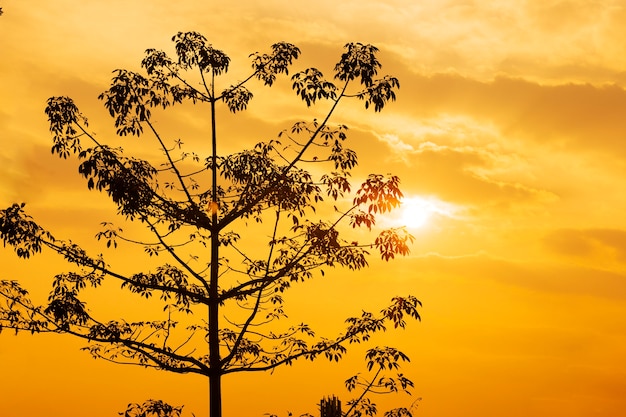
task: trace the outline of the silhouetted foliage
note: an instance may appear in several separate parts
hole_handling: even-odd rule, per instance
[[[409,253],[408,245],[413,238],[402,228],[383,230],[369,243],[343,237],[358,228],[373,229],[377,216],[398,206],[402,197],[397,176],[372,174],[354,189],[349,173],[357,164],[357,153],[346,147],[348,127],[328,124],[339,102],[353,96],[378,112],[394,99],[399,80],[389,76],[376,79],[380,66],[374,46],[350,42],[335,69],[334,81],[328,81],[318,69],[308,68],[291,76],[292,87],[308,107],[326,99],[331,109],[319,120],[297,122],[274,138],[232,154],[218,154],[216,107],[223,103],[233,114],[245,110],[253,95],[247,86],[255,80],[271,87],[301,54],[296,46],[283,42],[272,45],[270,53],[251,53],[252,71],[248,77],[218,92],[218,82],[229,69],[230,58],[195,31],[174,35],[176,58],[149,48],[141,64],[145,73],[116,69],[110,88],[99,96],[114,121],[118,136],[150,137],[163,154],[161,161],[126,155],[123,149],[109,146],[87,129],[87,120],[69,97],[51,97],[45,109],[53,138],[52,153],[64,159],[77,156],[79,175],[85,178],[88,189],[107,193],[125,222],[143,223],[150,236],[128,236],[121,227],[105,222],[96,237],[112,250],[123,245],[141,245],[148,259],[167,257],[159,266],[129,273],[113,266],[103,255],[92,255],[72,241],[57,238],[34,221],[19,203],[0,211],[0,238],[24,259],[48,248],[64,257],[74,270],[54,276],[47,304],[35,305],[17,281],[0,281],[0,330],[66,333],[85,340],[92,357],[178,373],[195,373],[208,377],[210,389],[210,417],[221,416],[221,376],[231,373],[270,370],[298,359],[340,361],[350,344],[363,342],[389,326],[405,328],[407,317],[418,319],[419,302],[414,296],[396,297],[377,314],[366,312],[347,319],[345,331],[332,338],[319,337],[307,324],[284,325],[283,295],[291,286],[313,277],[316,270],[324,274],[324,268],[340,266],[355,270],[366,267],[370,251],[377,250],[384,261]],[[409,357],[392,347],[375,347],[366,352],[367,369],[374,377],[356,376],[345,382],[349,391],[361,389],[359,396],[348,403],[348,416],[375,415],[376,408],[366,393],[406,391],[414,384],[401,374],[386,375]],[[163,319],[142,321],[104,320],[93,316],[81,298],[83,289],[100,287],[105,279],[118,281],[122,288],[143,298],[158,297],[163,306]],[[185,150],[181,139],[165,139],[153,121],[154,113],[185,103],[209,106],[211,154],[203,157]],[[180,416],[181,409],[151,399],[143,404],[129,404],[123,416]],[[260,255],[258,243],[245,241],[252,235],[257,239],[267,235],[267,246]],[[325,204],[335,213],[322,220],[315,209]],[[306,167],[315,165],[326,167],[320,178]],[[233,313],[238,319],[224,317],[225,310]],[[354,83],[357,91],[347,93]],[[255,232],[243,234],[248,227]]]
[[[182,407],[174,407],[159,400],[149,400],[142,404],[133,404],[135,403],[128,404],[127,411],[118,413],[124,417],[180,417],[182,411]]]

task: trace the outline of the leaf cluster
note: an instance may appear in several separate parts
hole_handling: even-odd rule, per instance
[[[28,258],[32,255],[41,251],[46,239],[54,239],[50,233],[46,231],[33,220],[31,216],[24,212],[25,203],[11,205],[6,209],[0,210],[0,238],[5,248],[7,244],[13,248],[18,257],[23,258]]]
[[[124,417],[180,417],[182,412],[182,406],[176,407],[170,405],[160,400],[148,400],[141,404],[133,403],[128,404],[127,409],[123,412],[117,413]]]

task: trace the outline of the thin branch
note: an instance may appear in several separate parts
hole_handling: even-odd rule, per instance
[[[373,386],[376,379],[382,370],[382,366],[381,365],[374,376],[367,386],[363,391],[357,400],[353,402],[352,406],[342,415],[345,417],[349,417],[350,412],[360,403],[365,396],[370,390],[372,386]]]
[[[81,261],[77,259],[72,259],[72,254],[64,247],[43,239],[42,243],[58,253],[66,256],[70,262],[74,263],[80,266],[90,267],[108,276],[115,278],[132,285],[137,285],[136,281],[132,280],[132,279],[108,269],[101,263],[97,262],[90,258],[85,259]],[[208,302],[208,298],[200,294],[183,289],[179,287],[173,287],[155,284],[140,284],[145,288],[184,295],[198,303],[206,304]]]
[[[155,136],[164,152],[170,164],[171,168],[174,172],[178,179],[183,191],[187,197],[188,201],[192,206],[197,207],[196,203],[192,198],[184,182],[180,172],[177,167],[173,161],[169,152],[163,141],[151,122],[147,119],[146,122]]]
[[[222,361],[222,365],[227,364],[235,355],[250,325],[258,313],[261,302],[261,298],[263,293],[263,286],[258,291],[258,295],[255,302],[254,308],[241,329],[237,338],[230,352]],[[276,218],[272,238],[272,244],[271,244],[266,265],[265,276],[267,276],[269,272],[269,267],[275,246],[275,240],[280,219],[280,210],[276,210]]]

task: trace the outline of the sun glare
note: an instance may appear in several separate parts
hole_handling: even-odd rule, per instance
[[[409,197],[402,200],[401,206],[399,212],[399,217],[397,221],[400,225],[412,229],[417,229],[426,226],[431,220],[434,215],[439,214],[450,216],[450,214],[447,209],[442,206],[442,203],[437,200],[423,198],[421,197]]]

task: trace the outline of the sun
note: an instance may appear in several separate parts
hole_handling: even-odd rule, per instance
[[[398,208],[392,212],[386,220],[387,224],[393,227],[405,227],[412,230],[430,228],[430,226],[440,225],[442,220],[462,219],[460,213],[463,209],[453,204],[443,201],[435,196],[424,196],[412,195],[403,197]]]
[[[429,221],[436,209],[432,203],[422,198],[416,197],[402,199],[399,222],[404,226],[414,229],[424,227]]]

